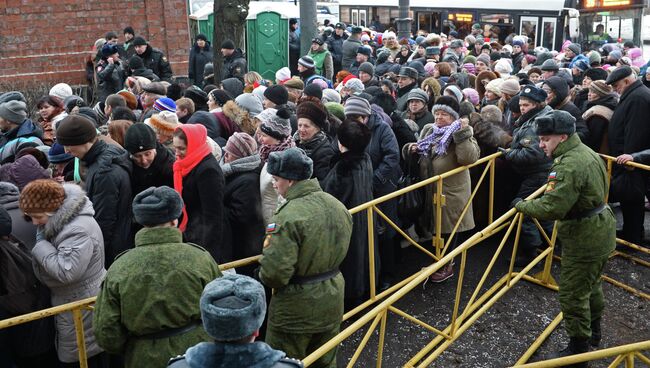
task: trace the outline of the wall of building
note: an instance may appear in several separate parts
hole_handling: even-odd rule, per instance
[[[108,30],[117,32],[122,43],[122,30],[127,26],[132,26],[137,34],[148,40],[153,47],[160,49],[166,54],[171,64],[175,75],[187,75],[187,68],[190,43],[186,0],[102,0],[98,1],[82,0],[0,0],[0,83],[43,82],[47,83],[64,82],[71,84],[86,84],[85,65],[86,58],[93,54],[92,50],[95,40],[103,37]]]

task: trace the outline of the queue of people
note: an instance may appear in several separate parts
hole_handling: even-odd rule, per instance
[[[96,66],[99,102],[91,107],[62,82],[35,103],[16,90],[0,94],[0,231],[18,272],[33,262],[33,276],[12,284],[15,293],[30,289],[42,300],[17,309],[0,302],[0,316],[6,317],[98,295],[95,311],[83,311],[89,367],[164,366],[172,356],[186,355],[169,363],[175,367],[234,366],[234,354],[261,367],[300,366],[300,360],[338,333],[344,311],[359,305],[369,296],[368,216],[364,213],[351,215],[345,210],[396,191],[405,174],[423,180],[468,165],[489,154],[503,152],[497,165],[497,208],[503,211],[514,206],[525,215],[516,267],[528,265],[544,242],[532,218],[538,218],[546,229],[557,219],[565,264],[559,294],[571,342],[563,354],[580,353],[601,341],[602,292],[598,279],[615,239],[616,223],[604,198],[609,190],[611,202],[620,202],[624,222],[618,237],[642,245],[647,174],[622,165],[628,162],[649,163],[650,131],[643,119],[650,111],[650,77],[640,71],[638,56],[631,50],[584,50],[568,41],[559,52],[530,47],[526,36],[510,36],[504,45],[472,35],[460,40],[451,35],[423,34],[399,41],[393,31],[380,32],[340,23],[313,38],[309,54],[295,57],[295,64],[276,71],[274,81],[248,70],[244,54],[228,39],[220,47],[225,59],[220,84],[213,84],[212,48],[204,35],[197,35],[190,57],[190,87],[174,82],[165,56],[128,28],[129,43],[99,42]],[[444,181],[442,219],[437,219],[431,203],[437,189],[426,187],[416,216],[406,215],[399,199],[378,204],[379,210],[429,248],[440,220],[441,234],[452,250],[465,233],[482,224],[487,201],[480,193],[469,203],[477,172],[466,169]],[[50,324],[40,324],[44,336],[54,336],[32,352],[0,349],[16,366],[76,366],[78,357],[72,316],[61,314]],[[375,218],[375,276],[379,290],[389,289],[397,280],[402,239],[384,218]],[[264,255],[258,267],[241,267],[223,276],[217,265],[260,254]],[[604,163],[595,153],[617,157],[610,189],[604,177]],[[431,276],[432,282],[443,282],[455,275],[452,262]],[[336,348],[313,364],[318,367],[336,367]],[[23,329],[0,330],[0,340],[29,337]],[[255,343],[269,302],[265,343]],[[531,201],[521,200],[546,183],[544,197]],[[275,290],[267,300],[262,287]]]

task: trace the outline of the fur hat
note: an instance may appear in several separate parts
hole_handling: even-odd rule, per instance
[[[231,273],[227,273],[206,285],[200,299],[201,318],[206,332],[218,342],[236,341],[253,335],[262,325],[266,311],[266,300],[264,288],[259,282],[249,276]]]
[[[346,101],[345,105],[344,112],[346,116],[352,115],[369,116],[371,113],[371,108],[370,103],[365,99],[360,97],[354,96],[350,96]]]
[[[423,90],[419,88],[415,88],[408,92],[407,101],[415,100],[419,100],[423,102],[426,105],[428,102],[428,94]]]
[[[547,97],[547,93],[541,88],[534,86],[525,86],[520,93],[520,98],[526,98],[535,102],[541,103],[545,101]]]
[[[31,182],[23,189],[20,196],[19,205],[22,212],[28,215],[30,214],[45,213],[53,213],[57,211],[63,203],[65,196],[65,192],[63,186],[59,183],[51,179],[39,179]]]
[[[145,121],[157,134],[161,133],[170,135],[174,133],[179,124],[178,118],[176,114],[168,111],[161,111],[160,113],[154,114],[150,118]]]
[[[584,76],[589,78],[593,81],[598,80],[603,80],[603,81],[607,79],[608,75],[607,71],[599,67],[595,67],[597,68],[591,68],[586,71],[584,75]]]
[[[511,112],[517,113],[521,113],[520,107],[519,104],[520,99],[520,95],[515,95],[508,101],[507,105]]]
[[[259,127],[260,131],[278,140],[285,140],[291,133],[291,126],[289,121],[290,115],[289,111],[283,108],[278,110],[274,108],[269,108],[264,110],[256,117],[261,123]]]
[[[357,54],[361,54],[370,57],[372,52],[371,48],[364,46],[359,46],[357,49]]]
[[[560,110],[553,110],[550,114],[539,117],[535,120],[537,126],[536,131],[537,135],[558,135],[565,134],[570,135],[576,132],[575,118],[568,112]]]
[[[264,92],[264,97],[272,102],[277,105],[285,105],[288,101],[288,92],[286,87],[282,85],[274,85],[267,88]]]
[[[417,70],[411,67],[401,67],[399,73],[398,77],[407,77],[413,79],[417,81],[418,77],[419,74]]]
[[[132,110],[133,110],[137,109],[138,105],[138,103],[137,96],[131,92],[127,90],[123,90],[116,93],[119,95],[123,97],[126,102],[127,107]]]
[[[601,97],[603,97],[611,93],[612,93],[613,90],[611,86],[607,84],[602,80],[594,80],[589,86],[589,91],[590,91],[596,94]]]
[[[126,131],[124,138],[124,147],[130,154],[134,154],[140,152],[148,150],[155,149],[157,140],[154,130],[149,126],[145,124],[132,124]]]
[[[425,49],[426,55],[427,56],[431,56],[440,55],[441,51],[440,47],[436,46],[430,46]]]
[[[119,52],[118,49],[117,45],[110,43],[106,43],[102,46],[101,53],[104,58],[107,58]]]
[[[258,97],[251,93],[243,93],[235,98],[235,103],[242,109],[247,111],[251,117],[255,117],[262,112],[264,108],[262,103]]]
[[[497,106],[493,105],[486,105],[481,109],[480,114],[482,121],[488,122],[499,125],[502,121],[502,112]]]
[[[341,145],[345,147],[352,152],[357,153],[363,153],[370,142],[371,136],[371,132],[367,125],[356,121],[345,121],[337,128],[337,137]]]
[[[285,179],[299,181],[308,179],[312,176],[313,170],[313,163],[312,159],[308,157],[304,150],[296,147],[293,147],[280,152],[272,152],[269,156],[267,164],[267,172],[272,175],[280,177]]]
[[[161,82],[152,82],[142,87],[142,90],[153,94],[161,96],[165,96],[166,94],[167,89],[165,85]]]
[[[144,226],[155,226],[167,223],[177,219],[181,216],[183,205],[183,201],[180,195],[173,189],[167,186],[161,186],[159,187],[151,187],[141,192],[135,196],[132,205],[132,209],[135,221]]]
[[[309,120],[321,130],[325,128],[327,124],[327,113],[322,107],[317,104],[310,101],[304,101],[299,104],[297,108],[296,114],[298,119],[305,118]]]
[[[234,156],[238,159],[250,156],[256,153],[258,148],[257,143],[253,137],[246,133],[240,132],[236,132],[231,135],[226,144],[223,150]]]
[[[21,101],[26,103],[26,100],[24,96],[21,92],[17,91],[8,91],[10,92],[0,93],[0,104],[10,101]]]
[[[442,96],[438,98],[432,108],[432,112],[434,115],[437,110],[441,110],[451,115],[455,120],[459,119],[459,115],[460,107],[459,102],[454,97],[448,96]]]
[[[93,140],[98,135],[97,130],[94,122],[84,115],[69,115],[61,121],[58,125],[56,133],[58,143],[65,146],[72,146],[85,144]]]
[[[0,104],[0,117],[10,122],[18,124],[22,123],[27,117],[27,107],[25,102],[16,100],[13,100]]]

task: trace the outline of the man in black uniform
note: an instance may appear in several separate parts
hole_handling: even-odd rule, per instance
[[[342,68],[342,60],[343,48],[342,50],[343,43],[347,38],[345,31],[346,25],[343,23],[337,23],[335,29],[334,33],[328,37],[326,41],[328,50],[332,55],[334,67],[334,75],[339,72]]]
[[[171,83],[171,79],[173,74],[171,67],[167,59],[160,49],[152,48],[144,38],[138,36],[134,38],[132,43],[136,53],[142,59],[146,68],[151,69],[162,81],[166,81]]]
[[[247,72],[247,62],[241,49],[237,48],[232,40],[225,40],[221,45],[221,52],[224,58],[221,76],[221,81],[230,78],[239,78],[243,83],[243,77]]]

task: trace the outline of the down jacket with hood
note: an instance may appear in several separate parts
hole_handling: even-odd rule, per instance
[[[65,196],[63,203],[45,225],[39,228],[39,239],[32,250],[34,269],[37,278],[51,290],[51,301],[53,306],[61,305],[97,295],[106,272],[104,265],[104,243],[101,229],[93,217],[95,213],[92,204],[79,186],[72,184],[64,184]],[[72,313],[62,313],[55,316],[57,353],[59,360],[65,363],[78,362],[78,352],[75,328]],[[97,344],[93,333],[92,318],[93,311],[82,311],[87,355],[91,357],[103,352]]]
[[[557,76],[553,76],[543,83],[547,85],[554,91],[556,96],[549,104],[553,109],[565,111],[571,114],[576,120],[576,131],[582,142],[587,142],[589,139],[589,130],[585,122],[582,117],[582,113],[578,107],[570,100],[571,98],[569,92],[569,85],[564,78]]]

